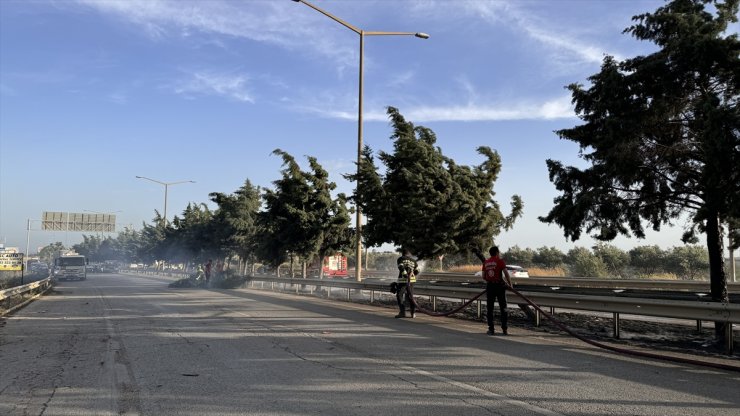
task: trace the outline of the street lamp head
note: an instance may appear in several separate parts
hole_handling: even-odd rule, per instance
[[[416,32],[414,36],[423,39],[427,39],[431,36],[430,35],[425,33],[420,32]]]

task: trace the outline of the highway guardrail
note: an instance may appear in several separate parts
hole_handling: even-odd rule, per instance
[[[699,329],[702,321],[721,322],[726,323],[727,353],[732,353],[734,347],[733,324],[740,324],[740,304],[715,302],[620,297],[533,292],[522,292],[522,294],[542,307],[549,307],[553,313],[555,308],[613,313],[613,337],[620,338],[620,314],[691,320],[696,321]],[[347,290],[347,299],[350,300],[352,290],[363,290],[370,291],[370,301],[374,302],[375,292],[388,292],[388,284],[373,282],[358,282],[347,279],[320,279],[280,278],[269,276],[255,276],[250,278],[251,286],[256,281],[270,283],[273,290],[278,285],[328,287],[343,288]],[[428,285],[418,281],[414,288],[414,294],[418,296],[428,296],[434,311],[437,311],[437,302],[438,298],[468,300],[481,292],[481,288],[449,287],[434,285]],[[523,304],[527,302],[512,292],[509,296],[509,304]],[[481,317],[481,305],[483,301],[477,301],[478,316]],[[535,324],[539,325],[540,315],[537,311]]]
[[[51,286],[52,282],[51,278],[47,276],[47,278],[20,286],[18,286],[0,291],[0,315],[8,313],[24,305],[36,295],[45,291]],[[22,300],[28,295],[31,295],[31,299]]]
[[[710,281],[678,280],[627,279],[575,277],[536,277],[522,278],[512,277],[512,282],[516,284],[554,287],[555,286],[583,288],[620,289],[635,289],[679,291],[710,293]],[[422,272],[418,277],[419,280],[428,281],[473,282],[481,282],[482,278],[469,273]],[[391,271],[366,271],[362,273],[368,277],[391,277],[395,278],[396,274]],[[740,283],[728,282],[728,293],[740,293]]]

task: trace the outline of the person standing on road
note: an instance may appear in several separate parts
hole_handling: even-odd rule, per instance
[[[195,273],[195,279],[197,283],[198,286],[203,286],[205,283],[205,276],[202,264],[198,264]]]
[[[494,301],[498,301],[499,308],[501,313],[501,327],[504,335],[508,335],[508,315],[506,295],[506,287],[511,285],[511,278],[504,261],[499,257],[499,249],[496,245],[489,249],[490,258],[486,259],[478,252],[475,253],[483,262],[482,274],[486,284],[486,298],[487,310],[486,315],[488,327],[487,335],[495,335],[494,320]]]
[[[212,272],[212,260],[208,259],[207,263],[205,265],[205,275],[206,285],[209,285]]]
[[[224,264],[221,259],[218,259],[216,263],[216,272],[215,276],[217,279],[221,279],[223,278]]]
[[[405,307],[405,302],[409,302],[411,318],[415,318],[415,304],[409,293],[413,289],[413,285],[416,281],[416,276],[419,274],[418,265],[408,249],[403,249],[402,256],[397,259],[397,264],[399,271],[397,282],[398,283],[396,295],[399,313],[395,318],[406,318]]]

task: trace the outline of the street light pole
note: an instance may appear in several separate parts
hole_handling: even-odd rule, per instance
[[[26,251],[25,253],[26,259],[29,257],[30,253],[29,254],[30,246],[30,237],[31,223],[31,219],[27,219],[27,238]]]
[[[364,41],[365,36],[412,36],[423,39],[429,39],[429,34],[418,32],[396,32],[374,31],[364,31],[346,22],[324,10],[304,0],[292,0],[295,2],[304,4],[344,26],[359,35],[360,39],[359,66],[358,118],[357,159],[357,180],[359,185],[360,165],[362,156],[363,140],[363,105]],[[362,218],[360,206],[356,204],[356,233],[355,237],[356,247],[356,279],[359,283],[362,279]],[[359,195],[359,186],[357,192]]]
[[[162,223],[163,227],[166,226],[167,220],[167,209],[168,187],[171,185],[186,183],[194,183],[196,182],[191,180],[187,180],[172,182],[164,182],[146,177],[142,176],[136,176],[136,178],[141,179],[149,180],[149,181],[157,183],[164,186],[165,190],[164,197],[164,207],[163,218]]]

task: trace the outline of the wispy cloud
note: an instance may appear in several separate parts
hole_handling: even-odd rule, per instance
[[[307,7],[287,0],[236,2],[225,0],[213,0],[202,2],[187,2],[171,0],[130,0],[120,1],[76,0],[81,4],[107,15],[115,16],[143,28],[154,38],[182,37],[193,38],[196,33],[217,35],[220,47],[227,49],[229,37],[271,44],[309,56],[332,60],[336,71],[341,73],[357,65],[356,39],[344,33],[342,28]],[[395,6],[413,16],[417,11],[442,17],[458,16],[468,19],[474,16],[481,22],[512,27],[532,40],[540,43],[559,60],[571,64],[600,62],[602,58],[601,48],[543,23],[534,13],[511,1],[447,1],[426,0],[419,2],[398,2]],[[464,78],[458,80],[466,94],[467,101],[447,105],[404,105],[405,113],[419,121],[453,120],[462,121],[487,120],[543,119],[573,117],[569,99],[545,100],[513,103],[503,102],[492,103],[476,95],[480,88]],[[194,71],[185,79],[171,86],[175,92],[191,98],[196,94],[224,96],[242,102],[254,102],[255,98],[249,87],[259,76],[252,79],[245,75],[208,71]],[[313,91],[285,98],[281,104],[298,111],[336,119],[356,119],[356,96],[329,98]],[[407,70],[384,82],[390,87],[413,84],[416,73]],[[332,5],[338,8],[337,14],[362,15],[358,8],[378,8],[364,3],[350,6],[340,2]],[[384,108],[369,104],[365,113],[366,120],[386,120]]]
[[[410,71],[406,71],[393,75],[386,83],[387,87],[392,88],[407,85],[414,79],[415,73],[416,72],[408,70]]]
[[[558,51],[567,53],[571,56],[577,57],[581,62],[594,63],[598,64],[601,63],[606,53],[605,49],[601,46],[591,45],[571,36],[545,30],[538,24],[523,17],[518,19],[521,28],[532,38]],[[622,58],[616,54],[612,53],[618,60]]]
[[[487,103],[469,102],[463,105],[420,106],[410,105],[404,105],[402,109],[404,116],[415,122],[429,122],[452,121],[462,122],[487,121],[536,120],[550,120],[576,117],[570,96],[563,96],[554,99],[539,101],[535,99],[494,103]],[[349,104],[344,107],[337,107],[316,101],[299,106],[294,106],[295,110],[326,118],[346,120],[357,120],[356,104]],[[386,122],[388,118],[384,108],[380,107],[370,106],[364,112],[363,117],[364,121],[381,121]],[[338,99],[332,102],[337,105]]]
[[[474,104],[447,106],[427,106],[411,108],[403,112],[408,119],[418,122],[443,121],[460,121],[464,122],[479,121],[531,120],[547,120],[576,117],[569,97],[567,96],[543,102],[511,102],[496,104],[490,104],[478,105]],[[375,119],[388,120],[385,114],[376,114],[370,115]]]
[[[105,14],[116,16],[141,27],[152,37],[160,39],[172,36],[191,37],[195,31],[244,39],[278,45],[284,48],[331,58],[338,66],[338,71],[347,66],[356,66],[358,52],[350,36],[335,37],[322,32],[326,28],[333,27],[322,16],[299,4],[289,1],[260,1],[238,2],[219,0],[214,0],[199,2],[187,2],[176,0],[131,0],[119,1],[77,0],[77,2]]]
[[[415,10],[424,10],[426,14],[449,20],[451,16],[462,15],[466,17],[474,17],[490,24],[511,27],[524,34],[533,40],[540,43],[551,51],[549,55],[561,62],[578,63],[600,63],[607,52],[602,45],[592,44],[575,34],[570,28],[556,27],[547,21],[547,16],[541,16],[535,11],[524,8],[527,3],[512,1],[458,1],[454,2],[434,1],[432,5],[429,0],[420,1],[415,4]]]
[[[113,103],[123,105],[128,103],[128,96],[123,92],[119,91],[111,93],[107,96],[108,100]]]
[[[203,71],[200,71],[189,74],[188,78],[181,81],[173,86],[175,92],[188,97],[195,95],[214,95],[227,97],[239,101],[253,103],[254,99],[247,88],[248,78],[246,75],[221,74]]]

